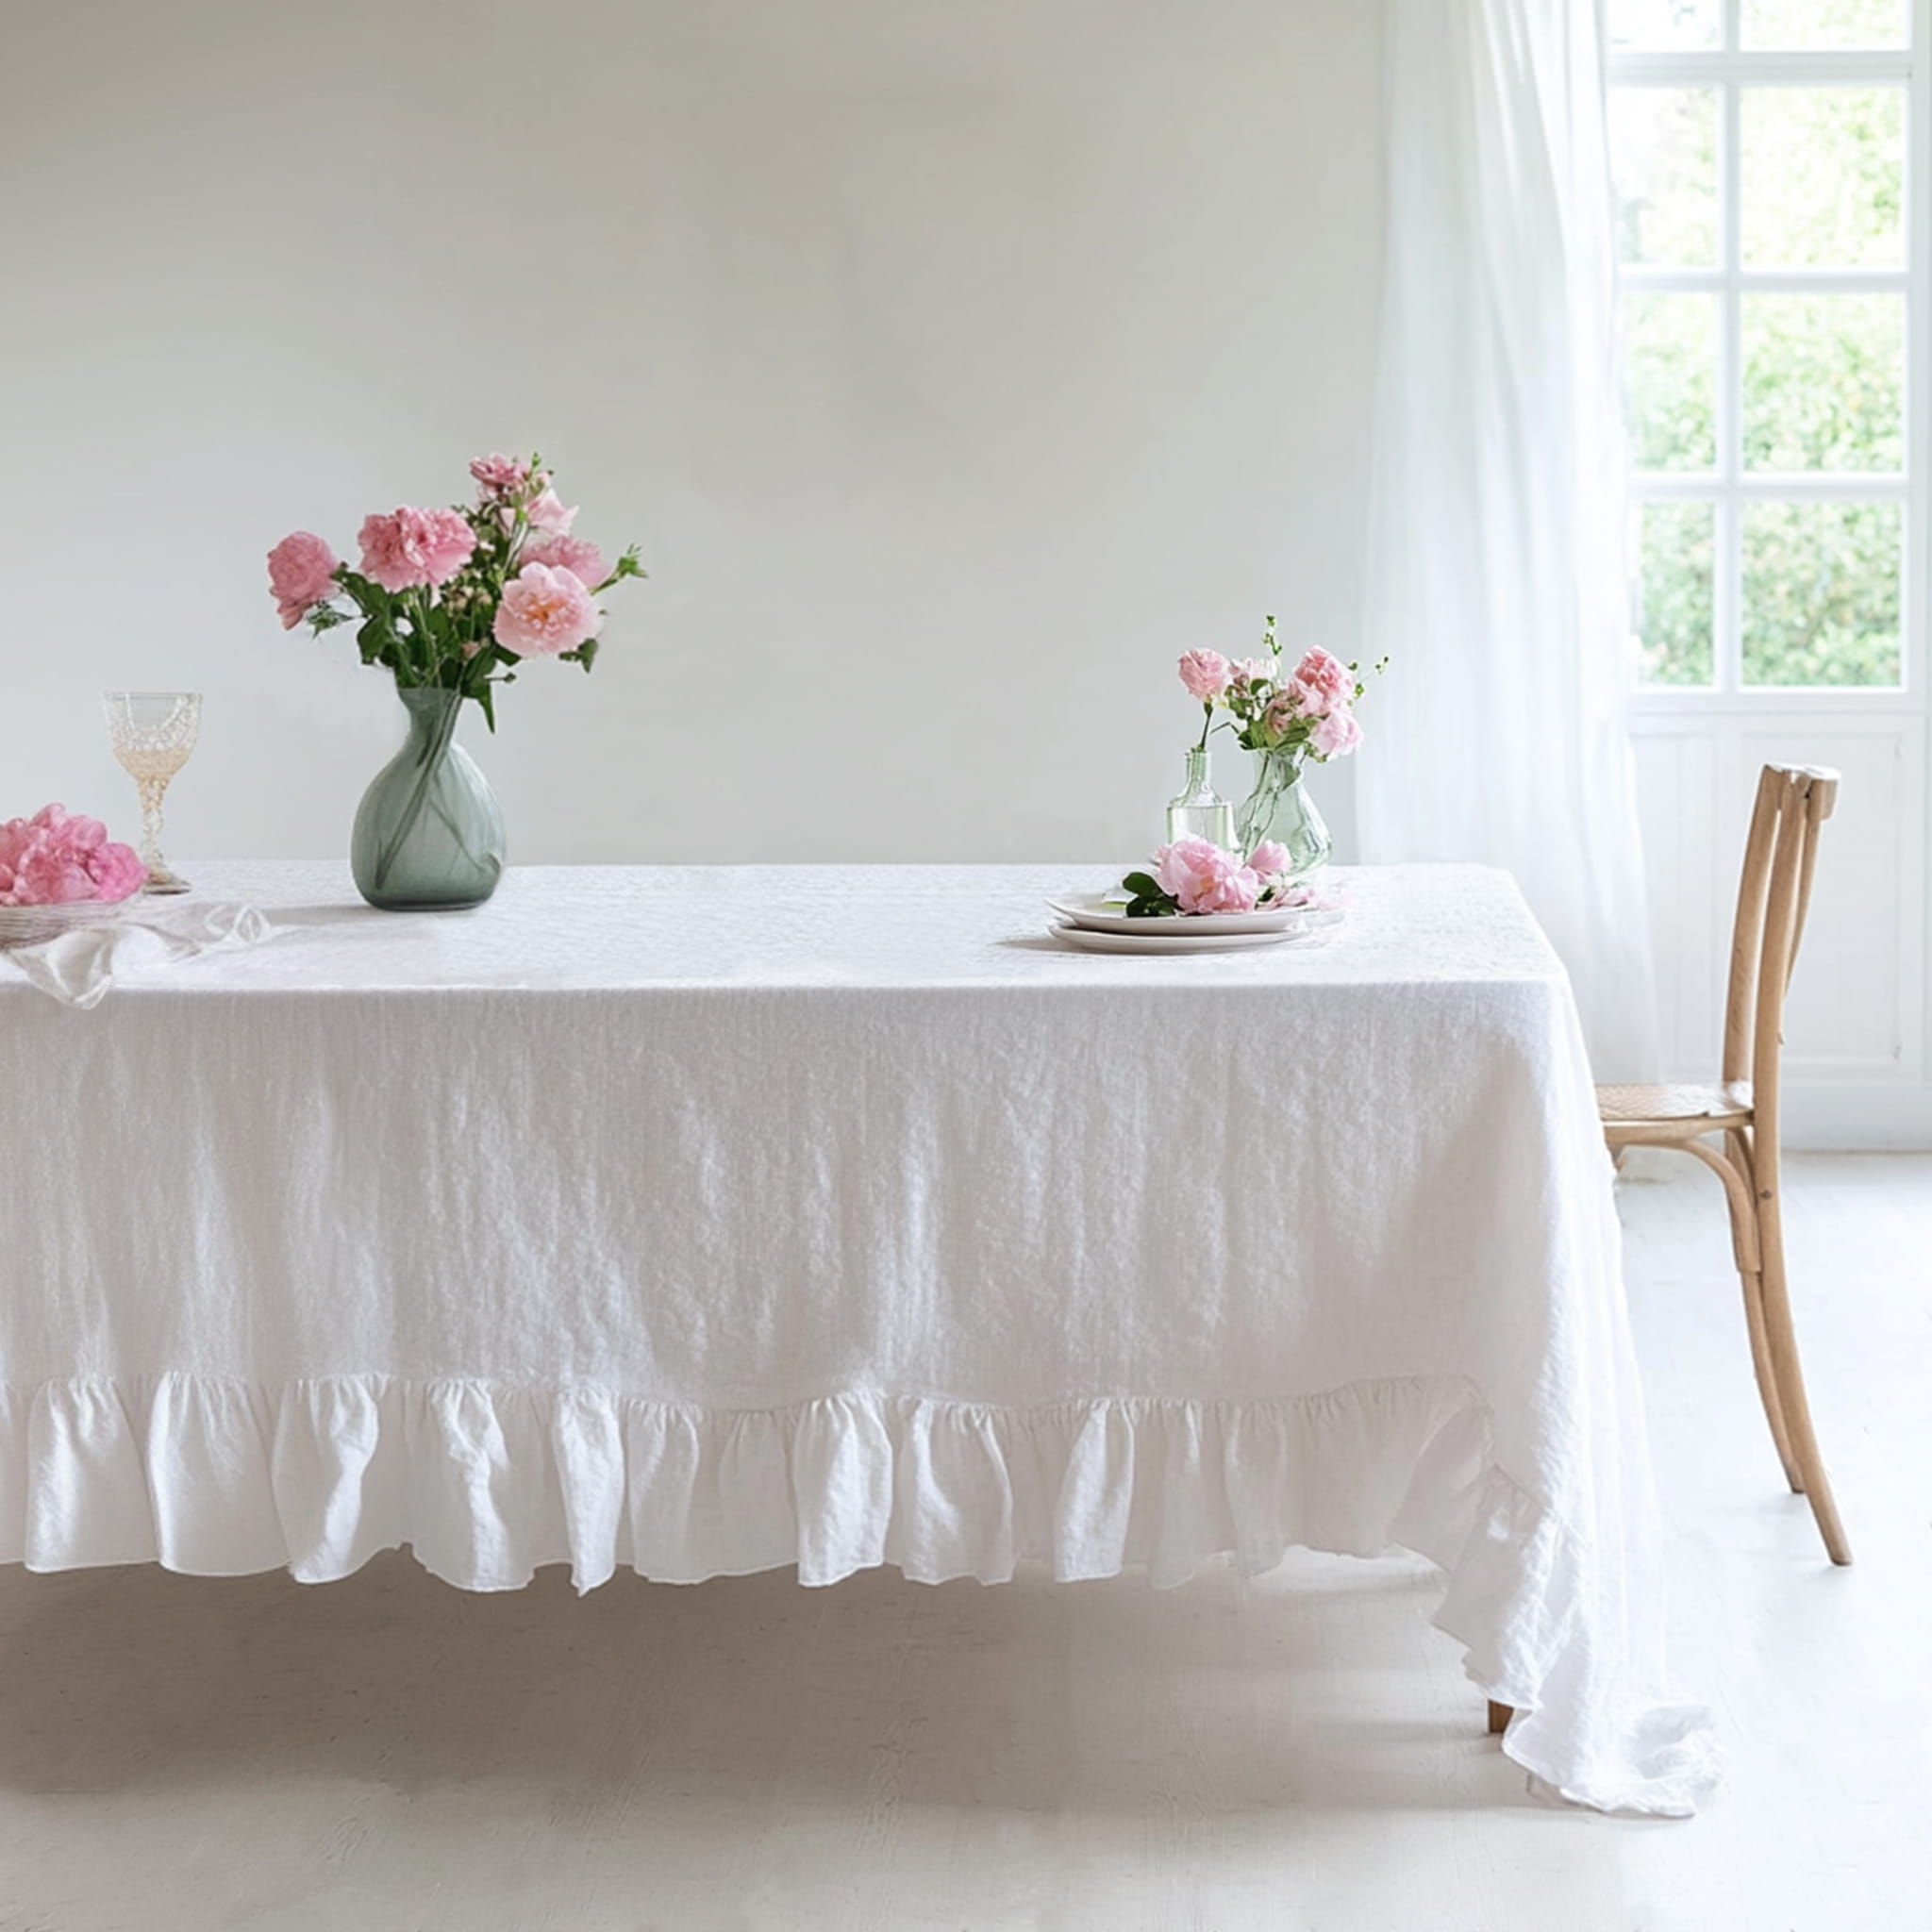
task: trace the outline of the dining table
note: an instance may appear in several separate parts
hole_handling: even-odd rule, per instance
[[[1501,1746],[1541,1791],[1592,1808],[1688,1815],[1718,1775],[1711,1717],[1669,1685],[1661,1528],[1624,1292],[1612,1180],[1570,983],[1508,874],[1462,865],[1333,868],[1328,919],[1279,943],[1175,957],[1090,953],[1056,936],[1047,902],[1117,882],[1107,865],[512,866],[490,902],[465,912],[383,913],[360,904],[340,862],[229,860],[189,866],[192,907],[255,908],[258,943],[92,954],[93,1006],[0,952],[0,1559],[42,1571],[145,1562],[201,1576],[280,1570],[321,1583],[397,1547],[465,1591],[514,1590],[557,1563],[586,1591],[625,1568],[670,1584],[791,1566],[811,1587],[885,1563],[918,1580],[1146,1576],[1172,1587],[1215,1561],[1263,1574],[1297,1546],[1359,1558],[1415,1551],[1441,1573],[1435,1622],[1463,1651],[1474,1693],[1512,1710]]]

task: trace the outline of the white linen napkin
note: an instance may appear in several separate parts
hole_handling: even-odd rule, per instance
[[[79,926],[39,943],[10,949],[0,957],[12,958],[32,983],[58,1001],[85,1009],[95,1008],[121,974],[156,970],[206,953],[230,951],[264,942],[278,931],[258,908],[239,903],[208,903],[125,918],[103,924]]]

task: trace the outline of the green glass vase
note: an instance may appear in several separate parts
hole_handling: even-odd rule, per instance
[[[507,841],[500,808],[479,767],[453,740],[464,700],[458,692],[433,687],[400,690],[408,723],[408,738],[394,758],[375,776],[358,808],[351,842],[351,869],[358,889],[372,907],[387,910],[458,909],[482,904],[492,895],[504,869]]]
[[[1256,752],[1255,786],[1236,815],[1236,833],[1242,857],[1249,857],[1262,842],[1273,840],[1285,847],[1291,856],[1290,876],[1300,880],[1326,864],[1332,850],[1332,836],[1302,780],[1302,751],[1284,748]]]

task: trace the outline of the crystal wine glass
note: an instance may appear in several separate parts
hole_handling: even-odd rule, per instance
[[[148,871],[146,890],[151,893],[171,894],[188,891],[189,884],[168,869],[160,848],[163,799],[170,780],[187,761],[197,741],[202,698],[201,693],[171,691],[117,691],[103,694],[110,744],[118,763],[136,782],[142,813],[142,853]]]

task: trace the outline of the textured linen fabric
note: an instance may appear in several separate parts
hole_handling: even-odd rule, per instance
[[[89,1009],[99,1004],[121,973],[152,971],[210,951],[229,951],[262,942],[273,936],[273,927],[258,909],[244,905],[186,904],[165,913],[155,908],[155,902],[142,902],[140,908],[108,924],[82,926],[32,945],[8,949],[8,958],[33,985],[64,1003]]]
[[[511,1589],[557,1560],[590,1589],[621,1565],[676,1581],[795,1563],[808,1584],[887,1561],[920,1578],[1005,1578],[1025,1557],[1084,1578],[1143,1563],[1168,1583],[1220,1551],[1264,1570],[1294,1543],[1365,1555],[1406,1544],[1449,1573],[1441,1623],[1467,1647],[1474,1682],[1518,1709],[1504,1748],[1547,1785],[1586,1805],[1685,1813],[1715,1774],[1708,1719],[1664,1694],[1659,1540],[1622,1289],[1610,1180],[1569,984],[1506,874],[1416,866],[1340,874],[1348,917],[1312,944],[1175,958],[1091,956],[1047,939],[1045,896],[1108,883],[1099,868],[520,869],[475,912],[396,917],[360,908],[338,866],[208,866],[205,891],[264,908],[275,943],[177,963],[82,1013],[1,973],[0,1557],[45,1569],[145,1559],[205,1574],[281,1567],[320,1581],[400,1543],[461,1587]]]

